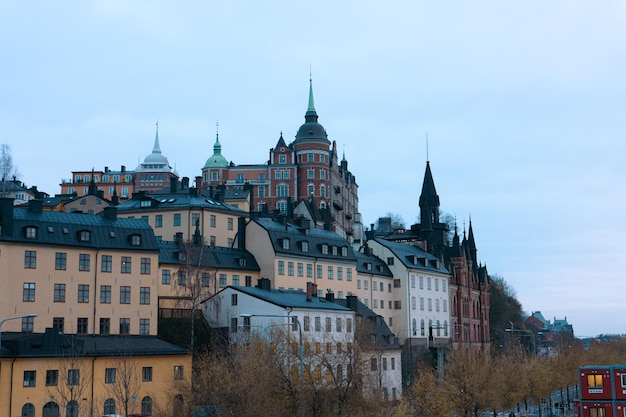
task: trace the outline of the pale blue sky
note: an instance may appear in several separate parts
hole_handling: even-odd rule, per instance
[[[9,144],[23,181],[53,194],[60,192],[59,182],[74,170],[126,166],[132,169],[151,151],[157,118],[162,151],[182,176],[195,177],[211,153],[218,120],[224,157],[236,163],[264,163],[281,132],[291,142],[306,112],[309,72],[312,67],[315,102],[320,121],[345,155],[360,187],[360,210],[367,225],[388,212],[399,213],[409,225],[415,222],[426,158],[426,131],[429,137],[429,158],[443,210],[457,216],[460,226],[471,214],[481,261],[515,288],[526,312],[539,310],[549,319],[568,317],[578,336],[625,332],[626,256],[623,249],[626,170],[621,160],[626,152],[625,133],[626,4],[619,1],[478,1],[464,2],[390,1],[247,2],[241,1],[60,1],[0,2],[0,142]]]

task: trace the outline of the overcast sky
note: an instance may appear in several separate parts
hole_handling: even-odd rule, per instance
[[[181,176],[196,177],[212,152],[218,122],[223,156],[237,164],[265,163],[282,130],[287,143],[293,140],[306,112],[310,69],[319,121],[344,154],[359,185],[359,207],[366,225],[389,212],[400,214],[408,226],[416,222],[425,162],[429,159],[443,211],[457,217],[460,232],[471,216],[481,261],[513,287],[526,312],[541,311],[548,320],[567,318],[578,336],[625,332],[626,257],[624,247],[626,124],[626,3],[619,1],[343,1],[70,1],[64,2],[7,0],[0,3],[0,143],[9,144],[23,182],[52,194],[59,193],[61,180],[71,178],[71,170],[135,168],[152,150],[157,119],[161,149]]]

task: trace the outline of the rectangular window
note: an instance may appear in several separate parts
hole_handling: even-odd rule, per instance
[[[313,265],[311,264],[307,264],[306,270],[307,269],[306,275],[308,278],[312,278],[313,276]]]
[[[110,333],[110,318],[100,318],[100,323],[99,334],[104,335],[109,335]]]
[[[321,279],[323,274],[322,275],[323,268],[322,270],[322,265],[317,265],[316,268],[316,278]]]
[[[156,215],[155,218],[155,228],[161,228],[163,225],[163,219],[162,215]]]
[[[597,375],[589,374],[591,375],[587,375],[587,384],[589,388],[599,388],[603,387],[603,376],[601,375]]]
[[[88,254],[80,254],[79,257],[79,271],[89,271],[90,269],[90,255]]]
[[[331,332],[332,330],[332,320],[330,317],[326,317],[325,324],[325,331],[327,332]]]
[[[288,262],[288,275],[290,276],[294,276],[294,263],[292,262]]]
[[[78,318],[77,321],[77,334],[82,335],[84,335],[88,333],[88,318]]]
[[[192,219],[191,226],[195,227],[197,224],[199,227],[200,214],[198,213],[192,213]]]
[[[121,286],[120,289],[120,304],[130,304],[131,298],[131,287],[129,286]]]
[[[316,331],[321,331],[321,318],[318,316],[317,315],[314,319],[315,332]]]
[[[65,301],[65,284],[54,284],[54,302],[57,303],[64,303]]]
[[[28,317],[23,317],[22,320],[22,332],[27,333],[32,333],[34,328],[34,317],[30,316]]]
[[[152,373],[153,375],[152,367],[143,367],[142,370],[142,380],[143,382],[147,382],[152,381]]]
[[[233,317],[231,318],[230,329],[231,333],[235,333],[237,332],[238,324],[238,319],[237,317]]]
[[[101,272],[112,272],[112,256],[110,255],[102,255],[101,260]]]
[[[391,370],[395,370],[395,358],[393,357],[391,358],[390,359],[390,364]]]
[[[606,412],[605,408],[595,407],[590,407],[589,410],[589,417],[606,417]]]
[[[310,331],[310,318],[309,316],[305,316],[304,319],[304,331]]]
[[[143,274],[150,274],[151,270],[151,259],[149,258],[141,258],[141,262],[140,273]]]
[[[119,334],[122,335],[126,335],[130,334],[130,318],[120,318],[119,321]]]
[[[422,289],[424,288],[423,281],[423,277],[421,276],[419,276],[419,288]]]
[[[55,259],[55,269],[58,270],[66,270],[67,264],[67,253],[56,252]]]
[[[439,279],[435,278],[435,291],[438,291],[439,289]]]
[[[126,273],[130,274],[131,272],[131,257],[126,256],[122,256],[121,259],[121,273]]]
[[[422,312],[425,308],[425,299],[422,297],[420,297],[420,310],[422,310]]]
[[[181,226],[181,215],[180,213],[177,213],[173,214],[173,226]]]
[[[382,359],[382,367],[383,371],[386,371],[387,369],[387,359],[388,358],[384,357]]]
[[[303,263],[297,263],[297,276],[302,277],[303,277],[304,273],[304,268]]]
[[[80,381],[80,370],[78,369],[69,369],[68,372],[67,385],[79,385]]]
[[[170,285],[171,275],[171,271],[169,270],[162,270],[162,284],[165,285]]]
[[[431,290],[431,286],[432,282],[431,277],[427,277],[427,290]]]
[[[411,284],[411,288],[415,288],[416,284],[416,277],[413,275],[411,275],[410,280]]]
[[[214,215],[210,215],[210,226],[211,228],[215,228],[216,226],[216,216]]]
[[[363,281],[364,289],[367,290],[369,289],[369,281],[365,280]]]
[[[401,303],[401,301],[394,301],[394,309],[399,310],[402,308]]]
[[[35,387],[36,385],[36,371],[24,371],[24,375],[23,386],[26,387]]]
[[[361,281],[359,278],[357,281],[357,289],[361,289]]]
[[[429,297],[427,301],[428,305],[428,311],[432,311],[432,299],[430,298]]]
[[[184,367],[181,365],[177,365],[179,366],[174,366],[174,379],[177,380],[182,380],[184,377]]]
[[[23,301],[26,302],[34,302],[35,300],[35,283],[29,283],[27,282],[23,284]]]
[[[278,274],[280,275],[284,275],[285,273],[285,269],[284,271],[285,266],[284,265],[284,261],[278,261]]]
[[[378,358],[372,357],[370,361],[370,370],[372,371],[376,371],[378,370],[377,359]]]
[[[337,332],[341,332],[342,330],[342,320],[339,316],[337,319],[336,317],[336,330]]]
[[[411,309],[416,310],[417,308],[417,302],[416,297],[412,296],[414,297],[411,297]]]
[[[220,274],[219,277],[219,284],[220,288],[223,288],[227,286],[227,275],[225,274]]]
[[[111,286],[109,285],[101,285],[100,290],[100,303],[110,304],[111,302]]]
[[[201,275],[201,286],[204,287],[209,287],[210,283],[210,273],[204,272]]]
[[[343,267],[337,267],[337,279],[339,280],[343,280]]]
[[[151,303],[150,298],[151,288],[149,287],[140,287],[140,304],[148,305]]]
[[[347,318],[346,321],[346,332],[351,333],[352,331],[352,320],[351,318]]]
[[[352,281],[352,269],[347,267],[346,272],[347,281]]]
[[[78,287],[78,303],[89,303],[89,285],[87,284],[79,284]]]
[[[64,318],[62,317],[53,317],[53,329],[60,331],[58,332],[64,333]]]
[[[116,382],[116,368],[106,368],[105,371],[105,384],[112,384]]]
[[[36,255],[37,255],[36,251],[32,251],[26,250],[25,253],[24,268],[31,269],[35,269],[36,267]]]
[[[57,386],[58,384],[58,370],[47,370],[46,373],[46,386]]]
[[[333,279],[334,277],[334,272],[333,266],[328,266],[327,269],[328,275],[328,279]]]
[[[150,319],[145,318],[141,318],[143,319],[140,319],[140,335],[149,335],[150,333]]]
[[[227,226],[228,230],[233,230],[233,218],[228,218],[227,221]]]

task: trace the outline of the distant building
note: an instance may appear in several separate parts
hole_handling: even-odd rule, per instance
[[[27,188],[25,184],[15,178],[12,180],[0,180],[0,197],[14,199],[14,205],[19,205],[24,204],[33,199],[41,199],[47,197],[48,194],[37,190],[35,186]]]

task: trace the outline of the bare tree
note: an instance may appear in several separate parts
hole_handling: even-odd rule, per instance
[[[6,182],[11,180],[14,177],[18,177],[19,175],[17,169],[14,165],[11,151],[10,146],[6,144],[2,144],[0,148],[0,178],[2,182],[2,196],[4,196],[6,192]]]
[[[122,339],[122,347],[117,357],[111,359],[108,367],[105,372],[105,377],[104,386],[105,390],[120,406],[125,416],[135,411],[133,407],[136,400],[139,396],[140,386],[135,357],[131,356],[124,339]]]
[[[91,413],[90,406],[82,408],[78,406],[85,403],[81,400],[86,397],[88,390],[90,374],[90,370],[87,365],[87,360],[84,355],[82,339],[71,336],[63,336],[59,354],[60,357],[58,370],[47,370],[47,390],[51,400],[58,404],[61,410],[67,410],[61,414],[71,417],[76,417],[89,416]]]

